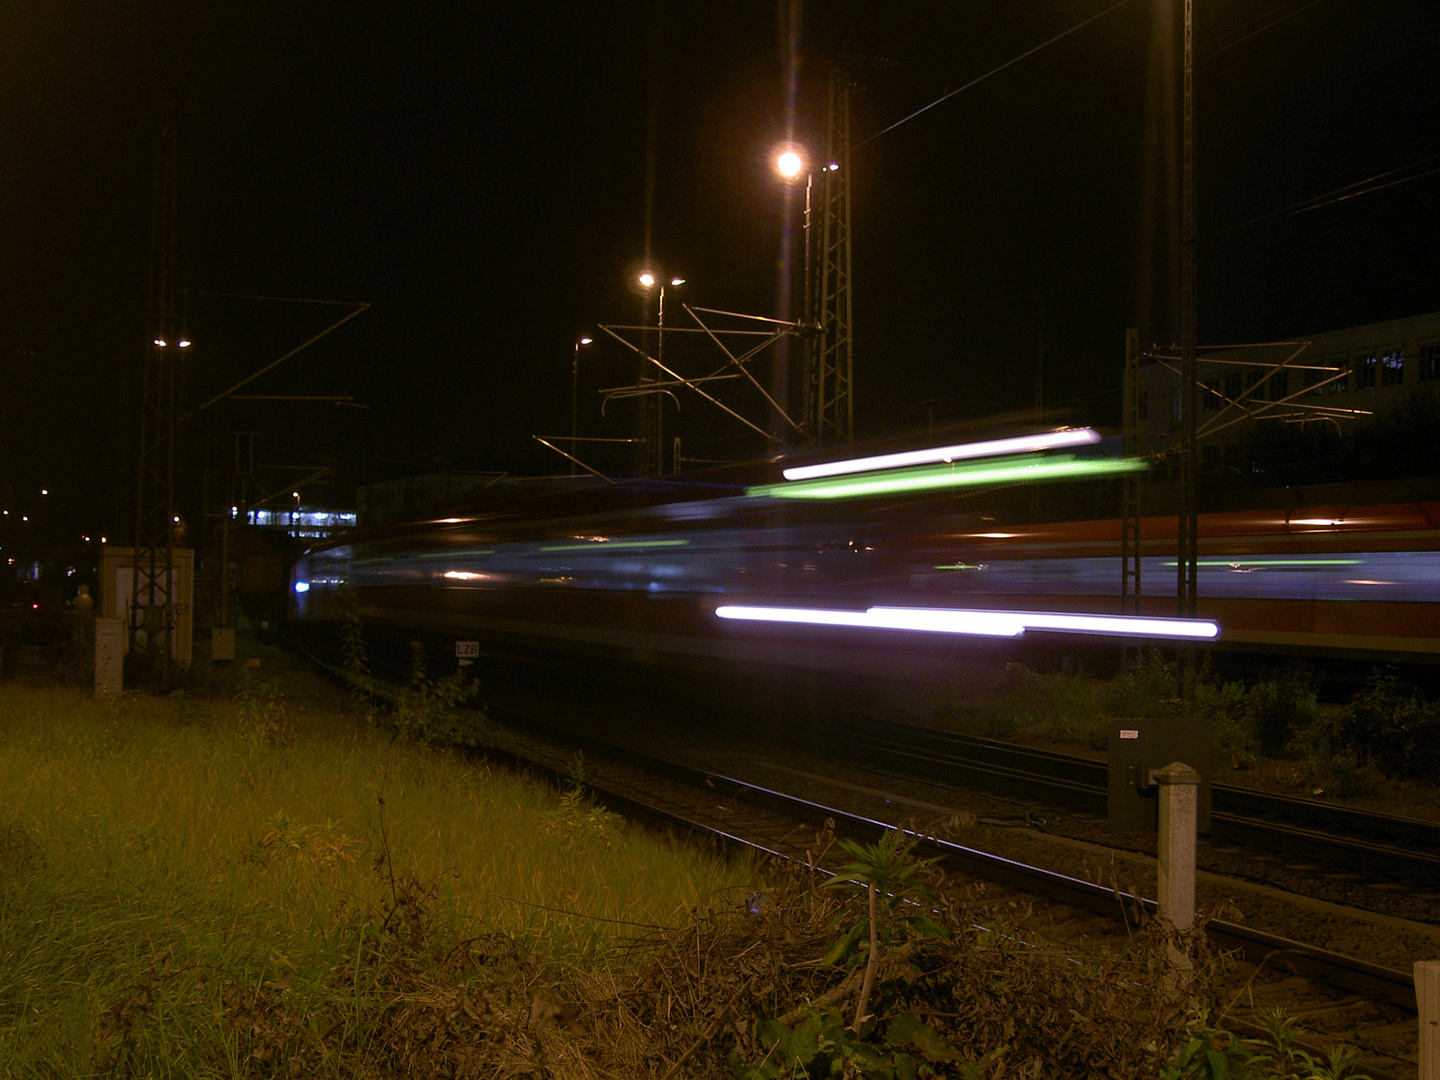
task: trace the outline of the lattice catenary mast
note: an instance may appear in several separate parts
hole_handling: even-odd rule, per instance
[[[174,557],[176,401],[180,359],[189,343],[182,333],[177,298],[177,195],[178,147],[175,118],[166,119],[157,143],[142,395],[140,406],[134,554],[128,630],[130,651],[149,653],[163,678],[168,671],[172,657],[178,587]]]
[[[853,438],[853,381],[851,264],[850,139],[849,102],[852,80],[843,66],[832,67],[828,82],[827,124],[824,165],[813,178],[806,205],[806,323],[810,326],[806,359],[806,390],[805,427],[812,440],[819,443],[850,443]]]

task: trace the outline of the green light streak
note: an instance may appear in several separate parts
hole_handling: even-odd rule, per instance
[[[551,552],[604,549],[609,550],[620,550],[686,546],[690,541],[683,539],[670,539],[666,540],[634,541],[629,542],[599,541],[541,546],[540,551]]]
[[[906,493],[989,484],[1070,479],[1144,471],[1149,467],[1142,460],[1077,458],[1071,455],[1056,455],[1038,459],[1032,456],[997,459],[974,465],[943,465],[890,471],[882,474],[869,474],[751,487],[746,490],[746,495],[758,497],[830,499]]]

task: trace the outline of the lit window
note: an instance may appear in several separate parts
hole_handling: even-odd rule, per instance
[[[1404,346],[1395,346],[1382,351],[1378,358],[1381,386],[1396,386],[1403,385],[1404,379]]]

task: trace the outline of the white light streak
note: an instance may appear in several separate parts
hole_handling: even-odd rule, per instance
[[[959,609],[872,607],[864,611],[724,605],[716,608],[716,615],[724,619],[952,633],[988,636],[1016,637],[1029,630],[1071,633],[1206,640],[1218,637],[1219,627],[1214,621],[1071,613]]]
[[[943,462],[1096,443],[1101,437],[1093,428],[1065,430],[1035,435],[957,445],[879,456],[788,468],[782,471],[785,479],[793,481]]]

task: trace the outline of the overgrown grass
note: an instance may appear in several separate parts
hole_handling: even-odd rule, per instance
[[[231,700],[131,698],[100,704],[73,694],[0,688],[0,692],[0,1077],[300,1077],[771,1078],[819,1075],[985,1077],[1214,1076],[1214,1061],[1255,1064],[1283,1044],[1244,1044],[1207,1025],[1219,962],[1190,934],[1196,968],[1182,993],[1166,957],[1178,941],[1153,922],[1137,929],[1126,948],[1087,956],[1026,937],[1008,917],[1024,913],[987,895],[983,883],[945,889],[899,834],[843,848],[852,861],[826,887],[799,865],[752,888],[753,874],[627,827],[573,790],[559,794],[459,755],[409,741],[448,722],[430,695],[384,729],[296,704],[273,684],[247,682]],[[815,836],[815,859],[825,863],[833,836]],[[1269,1067],[1242,1074],[1268,1078],[1295,1074]],[[1348,1077],[1348,1067],[1304,1075]]]
[[[179,1076],[262,1075],[283,1042],[280,1016],[316,1028],[305,1035],[315,1069],[349,1075],[370,1036],[358,1004],[366,994],[420,994],[419,986],[383,988],[376,957],[405,954],[390,973],[478,963],[475,942],[503,941],[502,958],[531,986],[620,963],[626,938],[648,927],[673,925],[749,872],[628,827],[594,807],[462,756],[404,743],[340,717],[291,706],[275,688],[255,684],[233,701],[135,697],[97,703],[74,692],[0,688],[0,1012],[0,1077],[116,1075]]]

